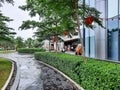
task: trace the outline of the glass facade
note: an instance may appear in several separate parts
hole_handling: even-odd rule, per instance
[[[102,10],[99,10],[103,12],[100,13],[103,15],[101,15],[104,19],[106,23],[107,21],[107,24],[105,24],[106,29],[107,27],[107,32],[104,32],[107,33],[107,38],[105,35],[105,39],[102,39],[102,36],[101,38],[101,43],[100,41],[96,43],[99,45],[97,47],[102,43],[102,40],[105,40],[107,43],[106,45],[107,49],[105,50],[107,54],[105,58],[116,61],[120,61],[120,44],[119,46],[120,42],[120,0],[106,0],[102,1],[98,0],[85,0],[85,3],[91,7],[96,7],[96,6],[100,8]],[[101,47],[98,48],[96,50],[95,46],[96,42],[95,39],[96,38],[95,35],[95,31],[87,28],[85,28],[85,50],[86,56],[91,57],[95,57],[97,55],[97,57],[100,53],[98,52],[97,54],[95,53],[96,51],[97,50],[101,50]],[[104,10],[105,10],[107,11],[104,12]],[[101,56],[99,57],[102,57],[102,53]],[[105,2],[105,3],[102,2],[106,1]],[[100,4],[98,3],[101,2]],[[102,34],[103,34],[103,33],[99,33]],[[106,5],[103,5],[104,4]],[[100,45],[101,46],[103,45]]]
[[[108,3],[108,29],[107,33],[108,37],[108,59],[114,60],[118,60],[116,61],[120,60],[119,57],[120,46],[119,45],[120,38],[119,33],[120,32],[119,29],[119,2],[118,4],[119,0],[108,0],[107,5]],[[114,9],[113,7],[114,5]]]
[[[116,16],[116,20],[113,20],[109,19],[108,22],[108,57],[109,59],[118,60],[118,29],[119,31],[118,26],[118,16]],[[114,16],[114,18],[115,18],[115,17]]]
[[[86,56],[93,57],[95,57],[95,39],[94,30],[88,29],[86,27],[85,32],[85,48]]]
[[[91,57],[95,57],[95,31],[91,29],[85,28],[85,50],[86,56]],[[91,7],[95,7],[95,0],[86,0],[86,2],[85,3]]]

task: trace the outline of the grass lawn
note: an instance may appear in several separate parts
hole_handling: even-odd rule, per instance
[[[7,59],[1,58],[0,59],[0,90],[2,88],[9,76],[12,66],[12,62],[8,61]]]
[[[4,54],[16,52],[15,50],[3,50],[5,51],[0,51],[0,54]]]

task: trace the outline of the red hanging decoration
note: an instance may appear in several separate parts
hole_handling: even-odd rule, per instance
[[[91,16],[90,16],[85,19],[85,23],[88,25],[91,25],[94,20],[95,19]]]
[[[56,42],[57,40],[57,36],[54,36],[53,38],[53,42]]]
[[[120,17],[117,19],[120,20]]]
[[[69,34],[69,32],[65,30],[64,33],[65,36]]]

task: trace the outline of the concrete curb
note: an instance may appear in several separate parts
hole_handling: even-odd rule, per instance
[[[19,65],[16,65],[16,62],[10,59],[7,59],[12,62],[12,67],[11,72],[8,79],[7,80],[5,84],[2,88],[1,90],[17,90],[19,82],[19,74],[20,76],[19,71],[17,66]]]
[[[85,90],[75,82],[70,78],[62,72],[52,66],[41,61],[37,61],[39,62],[44,65],[45,65],[50,68],[56,71],[64,77],[72,83],[70,84],[72,84],[79,90]]]
[[[20,80],[20,71],[18,65],[16,63],[16,72],[15,70],[16,74],[15,76],[15,74],[13,75],[14,81],[10,89],[11,90],[18,90],[18,88]]]

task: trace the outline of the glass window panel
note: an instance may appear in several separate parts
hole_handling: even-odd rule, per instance
[[[116,60],[118,60],[118,31],[114,31],[116,32],[112,32],[112,35],[111,38],[112,36],[111,41],[111,59]]]
[[[119,58],[118,56],[120,62],[120,21],[118,18],[119,22],[119,47],[118,51],[119,50],[118,54]],[[119,8],[119,17],[120,19],[120,0],[118,0],[119,6],[118,4]]]
[[[118,15],[118,0],[108,0],[108,18],[114,17],[114,16]]]
[[[85,3],[88,5],[90,5],[90,0],[85,0]]]
[[[95,0],[90,0],[90,5],[91,7],[95,7]]]
[[[91,7],[95,7],[95,0],[85,0],[85,3]]]
[[[85,40],[85,53],[88,58],[89,56],[89,37],[86,37]]]
[[[91,36],[90,39],[90,57],[95,57],[95,36]]]
[[[108,0],[108,19],[109,17],[108,24],[108,57],[109,59],[118,60],[118,29],[119,31],[118,26],[118,0]],[[113,19],[114,20],[111,19],[112,17]]]

